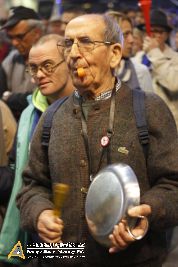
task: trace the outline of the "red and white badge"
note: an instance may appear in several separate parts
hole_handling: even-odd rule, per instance
[[[102,147],[106,147],[109,143],[110,140],[109,140],[108,136],[103,136],[101,139],[101,145]]]

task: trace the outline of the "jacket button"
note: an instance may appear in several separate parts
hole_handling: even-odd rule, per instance
[[[95,105],[94,106],[94,110],[100,110],[100,106],[97,104]]]
[[[75,109],[74,107],[73,112],[75,115],[78,113],[78,109],[76,108]]]
[[[80,165],[81,167],[85,167],[87,165],[85,160],[80,160]]]
[[[85,194],[87,194],[88,190],[86,187],[81,187],[81,192]]]

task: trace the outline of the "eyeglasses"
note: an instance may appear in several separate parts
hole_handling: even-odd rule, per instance
[[[27,34],[35,28],[35,27],[36,26],[32,27],[29,29],[24,33],[15,35],[11,35],[7,34],[8,39],[10,40],[14,40],[15,39],[21,41],[22,41]]]
[[[26,70],[28,72],[29,72],[32,77],[36,77],[39,70],[43,72],[43,74],[47,75],[51,75],[56,69],[59,65],[63,63],[65,61],[64,59],[58,63],[54,65],[54,63],[47,61],[44,62],[39,65],[33,64],[29,64]]]
[[[62,46],[64,48],[64,52],[65,54],[69,54],[71,51],[73,45],[76,44],[81,53],[85,53],[90,52],[95,49],[95,45],[97,44],[101,44],[109,46],[110,45],[114,44],[114,43],[107,41],[91,41],[88,37],[84,37],[82,38],[78,38],[76,43],[73,39],[65,39],[63,43],[59,42],[58,41],[57,46]]]

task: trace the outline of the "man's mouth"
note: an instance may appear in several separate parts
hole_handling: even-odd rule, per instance
[[[39,83],[39,87],[42,88],[40,87],[45,87],[50,83],[48,82],[42,82],[44,83]]]
[[[78,71],[81,70],[85,71],[85,68],[81,66],[77,66],[77,67],[72,68],[72,72],[77,75],[78,75]]]

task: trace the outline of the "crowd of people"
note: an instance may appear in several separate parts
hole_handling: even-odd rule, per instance
[[[22,259],[8,259],[8,254],[19,240],[24,248],[28,243],[85,243],[84,257],[73,258],[61,257],[50,259],[39,257],[23,264],[28,266],[95,267],[168,267],[170,256],[172,252],[171,241],[177,235],[175,228],[178,224],[178,140],[177,136],[178,118],[178,72],[177,31],[169,22],[166,13],[160,9],[151,10],[150,17],[151,35],[146,34],[144,18],[141,11],[136,13],[117,10],[109,10],[101,14],[87,14],[81,10],[64,11],[61,15],[52,15],[48,22],[44,23],[37,12],[24,6],[18,6],[11,9],[0,30],[8,49],[2,50],[0,68],[0,245],[0,267],[22,264]],[[116,224],[108,235],[110,242],[109,248],[102,245],[94,239],[88,227],[85,215],[85,205],[88,188],[100,170],[111,164],[122,163],[129,165],[136,175],[140,190],[140,204],[127,210],[129,217],[139,218],[132,231],[128,230],[127,220],[123,219]],[[56,216],[54,198],[54,187],[57,183],[66,184],[71,188],[60,217]],[[135,113],[135,105],[143,107],[146,124],[139,129]],[[174,30],[175,46],[171,47],[169,38]],[[47,117],[51,119],[47,133],[44,124]],[[141,123],[144,116],[141,111],[138,116]],[[135,104],[133,100],[136,93],[138,100]],[[149,226],[145,228],[145,220]],[[125,153],[119,148],[125,148]]]

